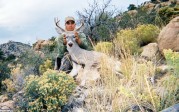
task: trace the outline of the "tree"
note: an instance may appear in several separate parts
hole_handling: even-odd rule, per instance
[[[128,8],[127,7],[128,11],[137,9],[137,8],[134,4],[130,4]]]
[[[3,57],[4,54],[2,50],[0,48],[0,60],[4,60],[4,55]]]
[[[140,7],[136,9],[136,12],[132,13],[130,13],[127,11],[121,14],[120,17],[120,23],[119,21],[120,27],[121,29],[130,28],[135,28],[138,26],[136,25],[143,24],[152,24],[156,25],[154,24],[158,23],[156,19],[158,17],[156,13],[156,11],[151,11],[153,12],[148,13],[148,10],[143,7]]]
[[[111,8],[110,4],[111,2],[111,0],[105,1],[101,4],[98,4],[100,3],[96,1],[98,0],[94,0],[92,4],[89,4],[89,9],[85,8],[83,12],[79,12],[79,10],[77,13],[80,19],[81,18],[82,18],[86,25],[85,31],[84,32],[91,40],[96,41],[108,41],[114,38],[112,36],[111,34],[115,34],[115,33],[117,30],[119,25],[115,18],[114,17],[117,10],[115,8]],[[108,9],[110,8],[111,10]]]

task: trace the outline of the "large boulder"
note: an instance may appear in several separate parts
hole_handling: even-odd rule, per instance
[[[162,53],[163,49],[171,49],[175,51],[179,51],[179,16],[178,16],[176,17],[170,21],[168,25],[165,25],[167,26],[163,28],[159,35],[158,41],[159,49]]]

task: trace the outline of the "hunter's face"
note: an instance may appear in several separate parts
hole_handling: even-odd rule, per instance
[[[76,25],[74,21],[67,21],[65,24],[66,30],[69,31],[74,31]]]

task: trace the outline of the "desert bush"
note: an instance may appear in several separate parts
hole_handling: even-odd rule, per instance
[[[177,103],[178,103],[179,99],[179,83],[178,85],[179,80],[178,77],[175,76],[171,74],[166,75],[168,76],[163,77],[160,81],[158,85],[161,88],[163,88],[163,90],[161,90],[159,95],[160,95],[161,100],[160,101],[160,106],[159,111],[160,111],[173,105]]]
[[[12,95],[18,91],[22,90],[22,89],[24,86],[24,74],[25,74],[23,70],[21,69],[21,65],[17,64],[19,65],[17,65],[13,67],[12,67],[10,71],[11,71],[8,79],[6,79],[3,81],[2,82],[6,90],[10,96],[11,98],[11,94]]]
[[[150,24],[146,24],[148,25],[138,25],[136,29],[131,29],[121,30],[119,33],[118,31],[117,38],[114,40],[115,46],[119,46],[119,48],[124,49],[124,51],[131,54],[140,53],[141,51],[140,47],[147,44],[151,42],[155,42],[159,33],[159,31],[158,27],[155,26]]]
[[[140,45],[140,46],[147,45],[149,43],[158,41],[157,40],[157,39],[159,32],[160,31],[158,27],[155,26],[150,24],[145,24],[147,25],[138,25],[136,29],[135,30],[136,36],[137,34],[137,39]]]
[[[112,55],[114,51],[113,43],[109,42],[101,42],[97,43],[98,44],[94,47],[94,51],[95,49],[96,51],[105,53],[109,55]]]
[[[40,111],[44,110],[49,111],[60,111],[62,106],[66,104],[69,96],[70,96],[74,89],[76,85],[73,79],[73,77],[69,76],[68,75],[64,73],[60,73],[57,71],[51,70],[49,69],[41,76],[40,77],[32,75],[31,75],[25,79],[27,79],[27,81],[25,89],[25,96],[27,97],[28,101],[28,110],[31,111]]]
[[[52,61],[48,59],[41,65],[40,64],[39,70],[41,74],[42,74],[48,70],[46,69],[52,69]]]
[[[2,84],[6,86],[6,91],[9,93],[14,93],[16,91],[15,86],[15,85],[11,79],[4,79],[6,80],[2,81]]]
[[[168,50],[164,50],[164,55],[166,59],[168,65],[171,67],[172,71],[171,71],[173,75],[177,76],[178,78],[179,76],[179,53],[177,52],[175,52],[170,49]]]
[[[21,67],[24,71],[26,74],[24,75],[27,75],[32,74],[37,75],[41,74],[39,72],[39,67],[44,61],[45,60],[43,56],[41,56],[43,55],[39,53],[34,51],[35,50],[30,49],[32,50],[29,50],[22,54],[21,55],[18,59],[17,62],[23,66]]]
[[[133,54],[138,52],[139,47],[135,33],[135,31],[130,29],[125,29],[127,30],[122,30],[117,34],[117,38],[113,41],[116,41],[113,43],[117,44],[115,45],[120,47],[118,48],[124,48],[125,52],[131,53]]]

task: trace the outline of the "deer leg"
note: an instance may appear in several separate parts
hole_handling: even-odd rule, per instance
[[[83,67],[82,66],[77,64],[73,62],[72,61],[73,67],[73,68],[71,72],[68,74],[73,77],[77,75],[79,70]]]
[[[61,63],[61,58],[57,57],[56,56],[55,63],[54,70],[59,70]]]

